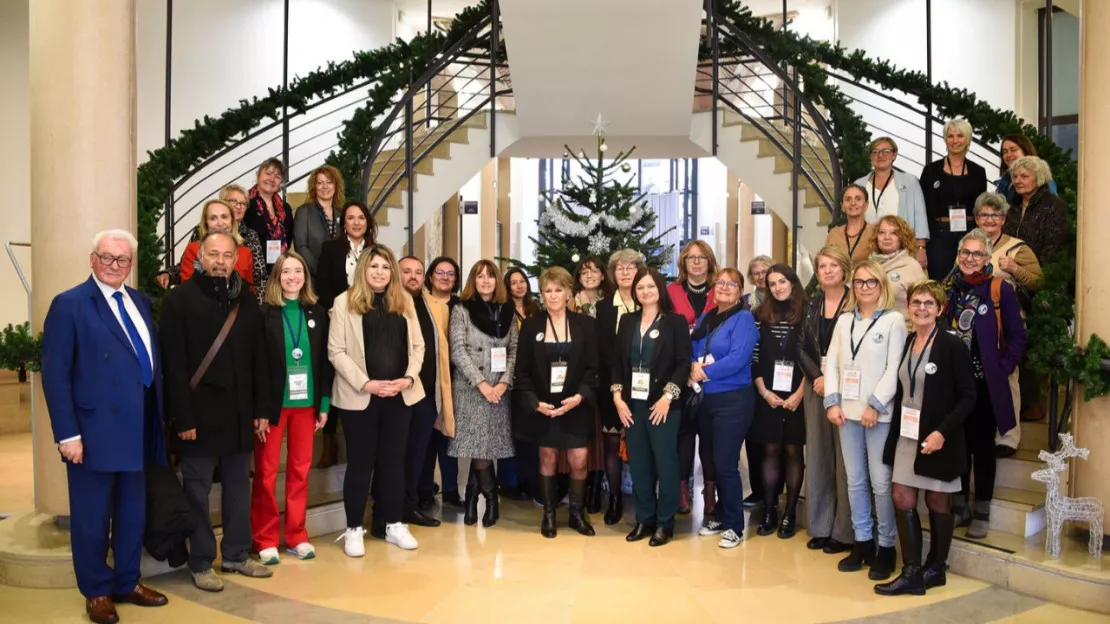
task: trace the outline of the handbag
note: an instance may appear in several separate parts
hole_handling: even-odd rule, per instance
[[[240,304],[236,303],[231,309],[220,330],[216,338],[210,347],[199,366],[190,380],[189,385],[190,391],[195,391],[204,375],[211,364],[222,345],[225,341],[236,318]]]

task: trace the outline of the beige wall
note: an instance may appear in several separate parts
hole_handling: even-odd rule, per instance
[[[30,117],[28,47],[29,43],[28,16],[28,0],[0,0],[0,83],[3,87],[3,103],[0,107],[0,188],[4,189],[4,199],[0,203],[0,245],[9,241],[30,242]],[[27,321],[27,300],[7,253],[0,252],[0,326]],[[31,271],[31,254],[29,249],[18,248],[16,254],[28,279]]]

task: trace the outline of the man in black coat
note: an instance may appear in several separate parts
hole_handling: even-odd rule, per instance
[[[254,441],[255,421],[266,418],[268,382],[262,318],[256,299],[234,268],[237,257],[237,242],[228,231],[209,231],[200,244],[201,271],[165,296],[161,310],[160,331],[163,350],[166,415],[175,433],[184,489],[198,526],[190,537],[191,551],[188,564],[197,588],[208,591],[222,591],[223,584],[212,568],[217,549],[208,503],[215,469],[219,465],[222,489],[221,508],[223,530],[221,571],[268,578],[273,573],[251,557],[250,499],[250,471]],[[229,319],[231,324],[219,346],[213,349]]]

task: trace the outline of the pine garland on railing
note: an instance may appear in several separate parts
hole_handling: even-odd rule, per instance
[[[328,156],[327,162],[340,168],[349,196],[360,195],[362,168],[373,140],[375,119],[390,108],[400,92],[407,87],[410,76],[422,74],[438,54],[458,41],[489,14],[489,0],[484,0],[457,15],[446,35],[435,32],[419,34],[409,42],[398,40],[377,50],[357,52],[351,60],[330,64],[292,82],[288,89],[270,89],[265,97],[239,101],[239,106],[214,118],[207,116],[195,122],[193,128],[185,130],[167,146],[147,153],[150,158],[137,169],[139,265],[138,282],[139,289],[157,299],[163,291],[156,283],[156,276],[161,267],[165,246],[158,243],[158,230],[165,202],[170,195],[175,181],[188,174],[207,158],[244,137],[268,120],[280,120],[284,106],[295,112],[301,112],[318,99],[342,92],[364,81],[373,82],[367,102],[356,110],[341,133],[337,150]]]
[[[717,14],[736,26],[759,45],[773,58],[798,67],[808,96],[828,110],[832,128],[838,139],[838,152],[847,181],[866,174],[870,167],[866,150],[870,135],[861,117],[852,110],[846,97],[828,83],[822,67],[827,66],[860,79],[914,96],[923,106],[931,104],[939,118],[965,117],[973,126],[980,141],[993,143],[1010,134],[1023,134],[1032,141],[1039,154],[1050,166],[1062,197],[1068,205],[1071,232],[1064,249],[1054,259],[1041,259],[1045,277],[1027,321],[1030,364],[1039,371],[1072,378],[1083,385],[1086,400],[1110,394],[1110,376],[1101,370],[1101,360],[1110,358],[1110,348],[1098,335],[1092,335],[1085,350],[1077,344],[1071,333],[1071,322],[1074,317],[1077,164],[1072,155],[1009,111],[995,109],[968,90],[951,87],[945,82],[933,85],[923,73],[896,68],[889,61],[872,59],[860,50],[850,51],[840,46],[777,30],[769,21],[753,16],[750,10],[734,0],[717,0]],[[989,168],[995,163],[983,163]]]

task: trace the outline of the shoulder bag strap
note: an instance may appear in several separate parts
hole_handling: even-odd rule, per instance
[[[993,277],[991,283],[990,289],[992,304],[996,320],[997,332],[997,346],[1000,352],[1003,346],[1003,332],[1001,310],[1001,288],[1003,279],[998,277]]]
[[[225,341],[236,318],[240,304],[236,303],[232,308],[224,322],[219,333],[209,349],[201,363],[190,380],[189,387],[191,391],[195,390],[199,384],[201,379],[213,361],[215,356]]]

